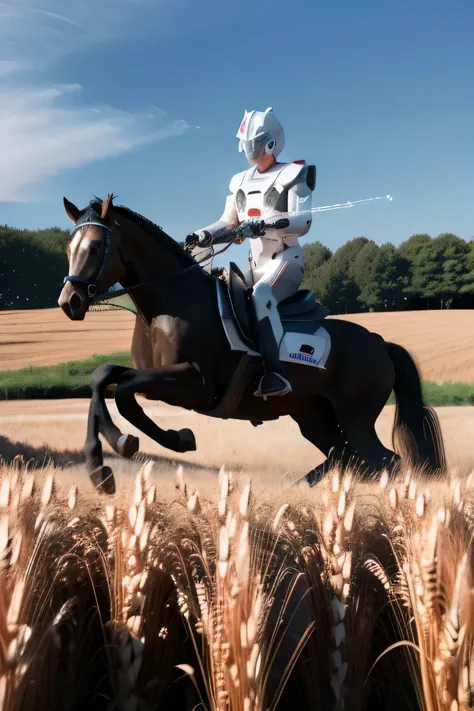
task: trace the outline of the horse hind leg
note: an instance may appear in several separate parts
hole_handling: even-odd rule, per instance
[[[379,438],[375,430],[375,422],[382,408],[378,408],[376,413],[370,402],[366,409],[360,401],[357,406],[350,407],[346,404],[336,409],[336,415],[346,434],[349,446],[353,456],[353,465],[359,469],[364,478],[373,478],[386,469],[391,475],[398,470],[401,459],[395,452],[385,447]]]
[[[304,412],[291,415],[298,424],[302,435],[319,449],[326,456],[326,460],[297,481],[296,485],[307,483],[311,488],[321,481],[337,465],[347,466],[350,461],[350,453],[345,434],[338,424],[331,403],[324,398],[318,398],[309,408],[305,408]]]

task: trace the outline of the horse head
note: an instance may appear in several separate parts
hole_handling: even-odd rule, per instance
[[[68,276],[64,280],[64,285],[58,300],[59,305],[67,316],[72,320],[83,320],[88,310],[91,300],[99,290],[105,292],[122,278],[125,272],[125,267],[121,260],[117,236],[113,233],[118,232],[113,216],[113,195],[109,195],[103,202],[98,199],[92,200],[85,209],[81,210],[64,197],[64,206],[67,214],[74,224],[71,234],[71,239],[67,251],[69,266]]]

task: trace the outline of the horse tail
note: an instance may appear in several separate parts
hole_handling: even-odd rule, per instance
[[[386,343],[387,348],[395,370],[395,378],[394,389],[396,400],[396,410],[393,433],[393,448],[400,450],[400,445],[406,450],[413,467],[422,468],[431,472],[445,473],[446,467],[446,456],[439,419],[435,411],[424,403],[420,376],[415,362],[409,353],[402,346],[392,343]]]

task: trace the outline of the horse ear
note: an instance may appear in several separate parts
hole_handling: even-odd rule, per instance
[[[112,195],[108,194],[107,198],[102,202],[102,204],[101,219],[105,220],[105,218],[106,218],[112,202]]]
[[[80,216],[80,210],[64,196],[63,201],[65,210],[70,219],[76,224]]]

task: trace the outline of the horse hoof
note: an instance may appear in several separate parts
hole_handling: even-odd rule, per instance
[[[299,486],[303,484],[307,485],[311,488],[313,487],[321,481],[327,473],[327,471],[321,470],[318,466],[316,469],[310,472],[295,482],[294,486]]]
[[[116,452],[120,455],[125,458],[130,459],[139,451],[139,439],[135,436],[129,434],[121,435],[117,442]]]
[[[304,485],[309,485],[310,487],[314,484],[310,483],[309,477],[309,473],[303,477],[297,480],[293,485],[294,487],[298,487]]]
[[[178,447],[177,452],[184,453],[190,451],[195,451],[197,447],[195,437],[193,433],[190,429],[185,428],[177,431],[178,437]]]
[[[101,466],[90,473],[90,479],[95,488],[101,493],[112,495],[116,493],[116,487],[113,473],[110,467],[106,466]]]

